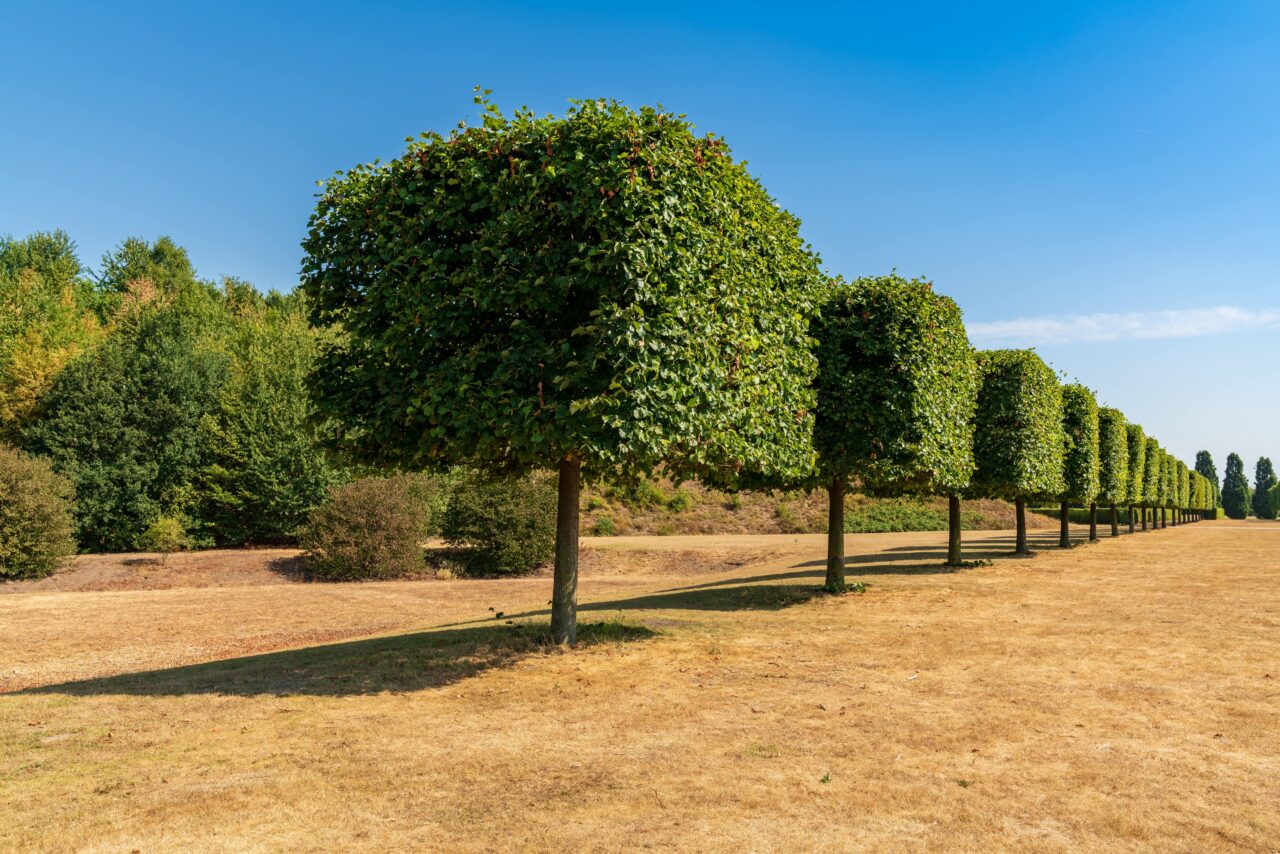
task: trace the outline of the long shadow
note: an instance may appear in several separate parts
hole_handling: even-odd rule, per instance
[[[243,696],[279,696],[302,695],[343,696],[412,691],[451,684],[491,668],[507,666],[529,655],[552,648],[547,625],[517,624],[430,631],[324,645],[192,665],[72,682],[23,690],[22,694],[170,696],[204,694]],[[637,641],[656,636],[652,629],[610,621],[578,625],[578,646]]]

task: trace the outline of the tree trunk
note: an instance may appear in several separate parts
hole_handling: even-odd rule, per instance
[[[949,539],[947,565],[952,566],[959,566],[962,562],[961,516],[961,506],[960,497],[952,494],[949,498]]]
[[[1070,548],[1069,520],[1069,503],[1063,500],[1060,504],[1060,535],[1059,548]]]
[[[1160,526],[1162,529],[1167,528],[1167,509],[1162,507],[1160,510]]]
[[[1135,533],[1136,522],[1135,515],[1136,506],[1131,504],[1128,507],[1128,523],[1129,533],[1131,534]]]
[[[1019,496],[1015,498],[1016,520],[1016,539],[1015,554],[1021,556],[1025,556],[1029,554],[1027,546],[1027,534],[1025,508],[1025,497]]]
[[[566,456],[559,464],[556,540],[551,623],[552,640],[556,644],[576,644],[576,592],[578,577],[579,537],[579,512],[581,477],[581,463],[576,457]]]
[[[845,482],[844,475],[835,475],[828,489],[829,498],[827,564],[824,588],[827,592],[836,593],[845,592],[846,588],[844,572],[844,515]]]
[[[1116,504],[1112,503],[1110,507],[1111,536],[1114,538],[1119,536],[1119,529],[1118,512]]]
[[[1089,509],[1089,542],[1097,542],[1098,538],[1097,531],[1097,506],[1095,502],[1091,502]]]
[[[1148,530],[1148,515],[1147,508],[1144,506],[1140,508],[1141,516],[1141,528],[1144,532]]]

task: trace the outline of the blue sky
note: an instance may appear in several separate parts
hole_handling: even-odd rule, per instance
[[[0,155],[0,234],[64,227],[91,262],[127,235],[169,235],[188,248],[202,275],[236,275],[273,289],[293,286],[316,180],[358,162],[397,154],[405,136],[472,117],[471,86],[491,87],[499,104],[559,112],[570,97],[610,96],[635,105],[659,102],[724,136],[782,204],[804,219],[804,232],[832,272],[853,276],[889,271],[928,276],[960,302],[979,346],[1035,346],[1056,368],[1094,388],[1189,461],[1200,446],[1212,449],[1221,470],[1228,450],[1240,451],[1250,474],[1259,454],[1280,455],[1280,291],[1280,5],[1274,2],[713,4],[539,5],[389,3],[63,4],[0,1],[6,39],[0,74],[7,84]]]

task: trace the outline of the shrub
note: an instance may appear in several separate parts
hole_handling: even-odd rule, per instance
[[[948,514],[929,507],[917,501],[899,499],[875,501],[855,509],[846,517],[845,531],[849,533],[870,533],[948,530]]]
[[[614,536],[617,532],[617,528],[613,518],[604,516],[597,519],[593,527],[593,534],[596,536]]]
[[[539,473],[519,478],[497,478],[478,473],[473,473],[462,478],[451,494],[441,521],[441,535],[449,544],[466,548],[465,563],[471,574],[512,574],[529,572],[548,561],[554,554],[557,497],[555,479]]]
[[[423,542],[429,522],[429,512],[416,489],[421,479],[410,474],[390,477],[368,477],[330,489],[328,501],[312,510],[300,537],[308,568],[315,577],[324,580],[353,580],[385,578],[414,574],[422,570],[424,563]]]
[[[162,516],[152,523],[139,538],[139,545],[143,550],[160,553],[162,564],[167,563],[168,554],[190,547],[190,543],[185,526],[179,519],[169,516]]]
[[[36,578],[50,575],[76,550],[72,536],[74,525],[71,509],[72,489],[68,480],[54,473],[47,460],[30,457],[10,447],[0,445],[0,579]]]
[[[677,513],[685,511],[694,506],[695,502],[694,496],[688,491],[682,488],[677,488],[668,501],[667,506],[670,511]]]

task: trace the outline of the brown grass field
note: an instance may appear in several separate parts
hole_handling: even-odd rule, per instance
[[[997,557],[991,567],[946,573],[940,534],[850,535],[849,577],[868,583],[865,595],[821,596],[822,535],[620,538],[588,542],[580,594],[583,644],[569,652],[542,645],[550,578],[318,585],[241,567],[230,586],[138,584],[139,590],[10,585],[0,597],[0,730],[0,849],[20,851],[600,850],[791,851],[835,850],[1272,851],[1280,850],[1280,523],[1203,522],[1020,560],[1004,559],[1009,535],[984,531],[967,536],[972,555]]]

